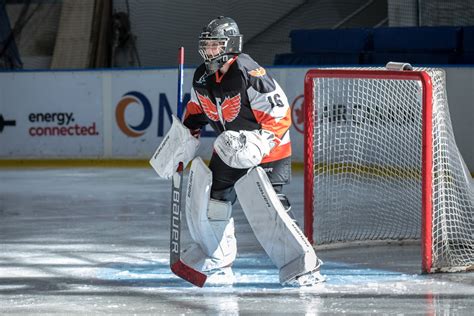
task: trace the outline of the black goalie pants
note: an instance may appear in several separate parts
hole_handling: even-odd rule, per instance
[[[243,176],[247,173],[248,169],[239,169],[233,168],[224,163],[214,151],[209,166],[210,170],[212,171],[213,181],[211,189],[211,198],[218,200],[229,201],[235,204],[236,198],[236,194],[234,190],[234,184]],[[286,197],[282,193],[283,186],[291,181],[291,156],[280,160],[262,164],[260,165],[265,171],[276,192],[280,197],[285,207],[289,207],[289,203]]]

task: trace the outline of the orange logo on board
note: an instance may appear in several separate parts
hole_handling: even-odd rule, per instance
[[[254,70],[252,70],[248,72],[251,76],[258,77],[264,76],[266,74],[266,70],[262,67],[260,67]]]

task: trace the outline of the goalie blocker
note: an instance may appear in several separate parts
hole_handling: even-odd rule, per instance
[[[171,179],[179,164],[181,161],[183,164],[184,169],[189,162],[193,159],[199,146],[199,140],[192,136],[188,128],[184,126],[176,116],[172,115],[172,126],[165,136],[149,162],[159,176],[166,179]],[[177,144],[181,144],[178,147]]]

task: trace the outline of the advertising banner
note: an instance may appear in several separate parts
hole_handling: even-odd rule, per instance
[[[152,154],[171,125],[171,115],[177,113],[177,69],[167,69],[76,71],[5,72],[0,74],[0,159],[60,159],[64,158],[85,159],[89,158],[116,159],[148,159]],[[308,68],[287,68],[271,67],[266,70],[278,81],[287,95],[291,108],[292,121],[291,136],[294,162],[303,162],[304,126],[303,104],[304,78]],[[458,80],[457,74],[473,74],[473,69],[448,69],[448,91],[455,104],[450,106],[455,130],[459,146],[470,168],[472,168],[472,148],[469,144],[472,112],[465,104],[470,103],[472,91],[462,87],[472,85],[472,80]],[[201,144],[198,154],[208,160],[212,152],[212,147],[215,136],[213,131],[208,127],[201,133]],[[184,105],[190,97],[191,82],[194,69],[189,68],[184,70]]]
[[[0,78],[0,157],[14,158],[19,157],[31,158],[56,157],[99,157],[103,155],[102,114],[102,96],[101,73],[95,72],[40,72],[36,73],[24,72],[19,73],[1,73]]]

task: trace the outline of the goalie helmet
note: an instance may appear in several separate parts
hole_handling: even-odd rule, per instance
[[[228,17],[219,16],[219,17],[211,21],[208,25],[203,28],[199,38],[199,52],[205,62],[206,69],[208,74],[213,74],[220,68],[233,56],[242,52],[242,36],[235,21]]]

